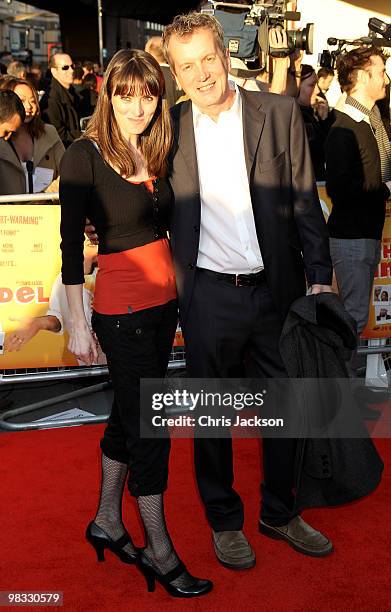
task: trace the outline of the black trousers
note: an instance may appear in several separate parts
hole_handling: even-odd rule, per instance
[[[177,301],[173,300],[166,304],[128,314],[114,315],[104,315],[93,312],[92,325],[101,346],[106,355],[114,390],[114,401],[110,417],[101,442],[101,449],[108,458],[127,464],[129,468],[128,487],[133,496],[158,494],[163,492],[167,486],[170,439],[140,438],[140,378],[164,377],[167,367],[177,323]]]
[[[266,283],[253,287],[238,287],[207,273],[197,269],[194,289],[184,332],[188,373],[191,378],[220,378],[239,377],[242,372],[254,378],[286,378],[287,374],[280,355],[278,346],[282,325],[281,320],[276,310]],[[240,530],[243,525],[243,505],[240,497],[233,487],[234,476],[231,438],[217,439],[196,438],[194,442],[195,466],[198,485],[210,525],[215,531]],[[261,517],[270,524],[279,525],[287,523],[293,516],[294,497],[292,492],[294,485],[294,469],[297,441],[293,439],[282,439],[264,438],[263,443],[263,473]]]

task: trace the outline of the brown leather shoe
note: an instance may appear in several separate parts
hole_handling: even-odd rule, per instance
[[[268,525],[259,519],[259,532],[271,538],[282,540],[286,542],[297,551],[306,555],[317,557],[321,557],[329,555],[333,550],[333,546],[331,541],[327,539],[324,535],[307,524],[300,516],[295,516],[288,524],[281,526],[274,526]]]
[[[213,543],[216,556],[220,563],[226,567],[238,570],[252,568],[255,564],[255,554],[242,531],[226,531],[218,532],[212,531],[213,537]]]

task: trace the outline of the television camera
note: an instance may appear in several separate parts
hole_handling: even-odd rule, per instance
[[[212,14],[221,24],[224,31],[225,43],[232,57],[237,57],[244,61],[249,69],[253,68],[258,71],[266,67],[268,56],[277,57],[283,57],[287,56],[296,50],[303,50],[310,54],[313,54],[313,37],[314,23],[308,23],[302,30],[287,30],[285,22],[299,21],[301,17],[300,11],[285,11],[287,0],[254,0],[247,3],[237,2],[221,2],[213,0],[209,0],[201,7],[201,12]],[[280,25],[286,29],[288,44],[286,48],[275,48],[269,45],[269,29]]]

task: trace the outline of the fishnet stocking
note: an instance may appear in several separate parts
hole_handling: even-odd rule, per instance
[[[100,498],[98,510],[94,521],[107,535],[115,541],[119,539],[126,531],[122,521],[122,498],[124,486],[128,469],[127,465],[108,458],[102,452],[102,477]],[[133,545],[129,543],[122,547],[124,551],[130,554],[135,552]]]
[[[179,562],[170,537],[168,533],[165,520],[163,498],[162,494],[157,495],[139,496],[137,499],[139,509],[146,533],[147,544],[144,553],[159,572],[163,575],[174,569]],[[195,578],[186,571],[176,579],[171,582],[172,585],[178,587],[189,587],[195,582]]]

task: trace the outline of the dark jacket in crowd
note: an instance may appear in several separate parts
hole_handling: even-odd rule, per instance
[[[27,193],[26,179],[26,175],[14,148],[12,146],[12,138],[9,142],[2,139],[0,141],[0,194],[2,195]],[[65,149],[53,125],[45,125],[45,130],[39,139],[34,139],[33,160],[33,168],[43,168],[53,170],[53,181],[59,176],[60,162]]]
[[[325,144],[327,135],[334,120],[334,115],[333,111],[330,112],[328,117],[324,120],[319,119],[311,106],[305,106],[299,105],[304,122],[307,134],[315,177],[317,181],[324,181],[326,176],[325,171]]]
[[[337,505],[359,499],[373,491],[380,482],[383,468],[383,464],[361,418],[359,409],[351,400],[350,405],[349,424],[359,437],[345,438],[316,438],[299,440],[296,467],[296,510],[300,511],[305,508]],[[334,399],[326,408],[333,417],[339,409],[344,410],[344,405],[337,406],[339,401],[337,380],[334,384],[332,379],[348,379],[348,374],[345,362],[350,356],[356,344],[356,323],[346,311],[337,295],[330,293],[322,293],[297,299],[292,305],[284,325],[280,342],[280,351],[290,378],[330,379],[329,397]],[[314,410],[318,410],[318,404],[313,404]]]
[[[96,103],[97,103],[98,95],[97,91],[85,87],[80,90],[79,94],[80,98],[80,117],[88,117],[92,115],[95,109]]]
[[[47,123],[54,125],[63,143],[66,148],[75,140],[81,136],[79,121],[79,111],[80,103],[78,95],[72,86],[68,89],[64,88],[57,80],[53,78],[48,92],[43,97],[40,103],[40,106],[43,120]]]
[[[333,207],[328,222],[330,236],[335,238],[350,239],[381,239],[385,217],[385,204],[389,194],[388,188],[382,181],[380,157],[378,146],[370,125],[364,121],[357,122],[344,112],[335,111],[336,119],[329,133],[326,143],[326,184],[327,192],[332,201]]]

